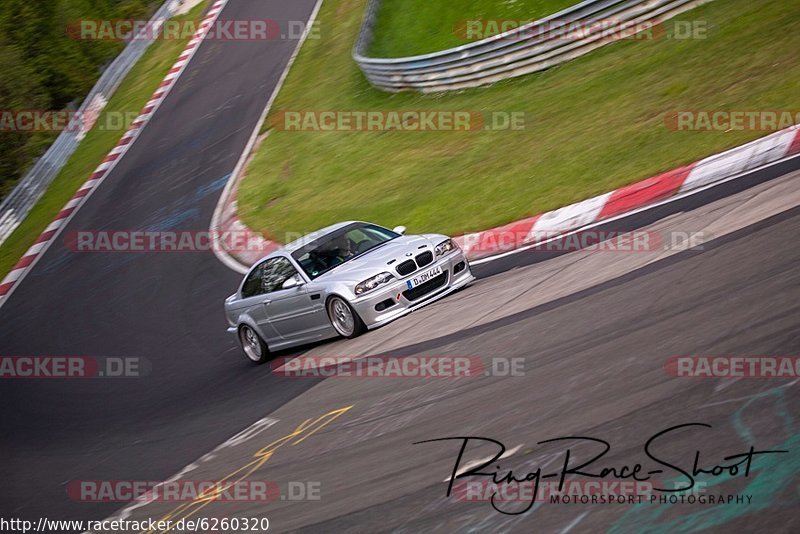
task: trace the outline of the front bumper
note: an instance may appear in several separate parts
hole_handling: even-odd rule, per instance
[[[380,326],[424,305],[432,302],[454,291],[467,285],[474,280],[468,263],[461,250],[457,250],[426,266],[405,277],[400,278],[350,302],[353,307],[367,327],[371,329]],[[445,279],[442,284],[437,277],[418,290],[409,291],[407,282],[411,279],[436,267],[440,268]],[[461,264],[463,268],[456,273],[456,268]]]

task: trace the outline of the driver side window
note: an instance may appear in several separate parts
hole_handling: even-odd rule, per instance
[[[248,276],[242,288],[242,298],[247,298],[275,291],[280,290],[285,281],[298,273],[289,260],[282,257],[278,257],[267,260],[254,269]]]
[[[297,271],[288,259],[280,257],[266,261],[264,265],[264,271],[262,277],[262,292],[265,293],[281,290],[284,282],[297,274]]]
[[[249,298],[263,293],[262,284],[262,280],[265,266],[267,262],[264,262],[251,271],[242,287],[242,298]]]

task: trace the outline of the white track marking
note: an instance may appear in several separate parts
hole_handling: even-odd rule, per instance
[[[678,194],[670,198],[605,219],[538,243],[531,244],[520,248],[482,259],[470,261],[470,265],[478,265],[500,259],[511,255],[520,253],[567,236],[611,222],[659,207],[694,195],[717,186],[739,178],[744,175],[762,170],[795,158],[800,157],[800,153],[781,158],[781,159],[746,171],[698,188]]]
[[[609,192],[602,195],[595,197],[542,214],[535,222],[525,241],[539,240],[537,238],[549,236],[556,232],[563,232],[579,228],[596,221],[600,213],[613,192]]]
[[[214,240],[218,241],[217,231],[220,227],[224,210],[232,191],[237,184],[241,172],[258,137],[260,129],[292,66],[308,35],[321,7],[323,0],[318,0],[306,24],[303,35],[302,35],[268,100],[246,146],[239,159],[220,197],[211,220],[210,229]],[[238,273],[245,274],[249,271],[250,267],[244,265],[222,249],[217,241],[212,248],[216,257],[226,266]]]
[[[680,187],[679,192],[683,192],[717,182],[727,175],[737,175],[764,164],[772,159],[779,160],[784,156],[791,145],[796,134],[796,129],[777,132],[742,146],[711,156],[699,161],[691,171]]]
[[[145,109],[149,108],[149,112],[138,117],[117,143],[117,147],[121,144],[123,139],[132,139],[124,144],[125,150],[112,160],[103,162],[94,170],[90,176],[101,173],[97,178],[87,178],[78,191],[89,189],[88,193],[80,198],[72,211],[65,217],[54,220],[48,226],[43,233],[56,231],[47,241],[35,245],[37,252],[32,262],[26,266],[21,274],[16,273],[13,280],[7,276],[0,284],[13,283],[5,294],[0,296],[0,308],[6,303],[14,292],[21,284],[26,276],[32,271],[52,244],[56,241],[64,227],[68,224],[80,209],[97,190],[101,182],[110,175],[116,165],[123,159],[124,155],[133,145],[146,125],[146,120],[158,110],[168,95],[177,84],[178,79],[186,70],[185,66],[194,56],[205,41],[205,29],[203,34],[196,33],[181,54],[182,67],[166,76],[163,81],[173,80],[170,84],[154,92],[145,105]],[[215,0],[200,26],[207,29],[217,20],[220,14],[227,4],[228,0]],[[30,248],[22,257],[32,256]],[[176,68],[174,63],[172,69]]]
[[[207,453],[194,462],[186,466],[177,473],[168,479],[154,486],[154,489],[158,488],[165,484],[171,483],[181,479],[187,474],[195,470],[203,464],[215,458],[217,454],[222,450],[235,447],[252,439],[278,422],[278,420],[270,417],[264,417],[230,438]],[[129,518],[135,510],[151,503],[146,494],[145,495],[138,498],[132,503],[125,507],[108,519],[108,521],[115,520],[123,520]]]
[[[580,515],[563,529],[558,534],[567,534],[585,518],[589,514],[588,510]]]

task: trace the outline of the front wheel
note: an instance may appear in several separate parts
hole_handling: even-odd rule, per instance
[[[239,337],[241,345],[245,354],[250,361],[256,364],[262,364],[267,360],[269,352],[266,344],[256,332],[253,328],[247,325],[242,325],[239,329]]]
[[[334,296],[329,299],[327,305],[327,310],[330,321],[337,332],[342,336],[346,338],[354,338],[360,335],[366,331],[366,326],[358,315],[346,301],[340,297]]]

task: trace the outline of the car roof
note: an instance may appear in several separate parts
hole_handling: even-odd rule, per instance
[[[256,261],[248,270],[245,278],[259,265],[266,260],[276,257],[285,257],[290,256],[294,252],[311,242],[330,233],[352,224],[368,224],[378,226],[377,224],[368,222],[351,220],[338,223],[325,227],[310,233],[281,247]]]
[[[371,223],[364,223],[360,221],[345,221],[328,226],[305,235],[283,246],[276,252],[291,253],[301,248],[309,243],[318,239],[328,234],[352,224],[356,223],[367,224],[373,224]]]
[[[277,257],[284,257],[291,256],[291,253],[301,248],[306,244],[336,230],[359,221],[347,221],[325,227],[305,235],[281,247],[262,257],[252,264],[245,276],[245,280],[255,268],[265,261]]]
[[[378,224],[352,220],[338,223],[328,226],[312,232],[277,249],[253,263],[248,270],[239,286],[239,292],[247,278],[257,267],[265,261],[277,257],[290,257],[292,253],[309,243],[323,236],[352,224],[368,224],[383,227]]]

